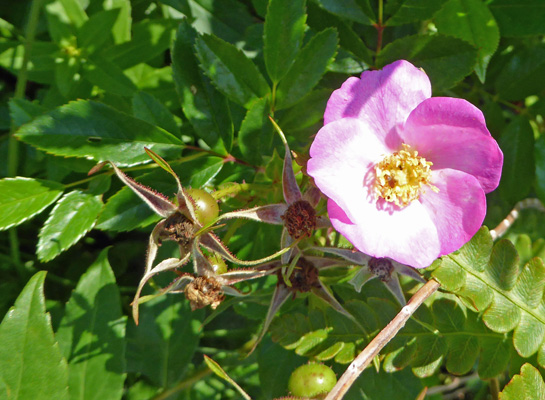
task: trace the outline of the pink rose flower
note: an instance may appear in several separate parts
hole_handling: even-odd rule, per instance
[[[360,251],[375,257],[386,257],[417,268],[428,267],[437,257],[456,251],[471,238],[481,226],[486,213],[485,194],[495,189],[499,182],[503,161],[503,155],[497,143],[489,134],[482,112],[465,100],[456,98],[432,97],[430,81],[425,73],[408,62],[401,59],[379,70],[363,72],[360,79],[351,76],[329,99],[324,116],[324,127],[320,129],[310,149],[310,158],[307,168],[319,188],[328,198],[328,212],[333,226],[341,233]]]

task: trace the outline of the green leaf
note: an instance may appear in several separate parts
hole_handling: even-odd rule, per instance
[[[208,157],[204,160],[198,160],[203,162],[198,162],[198,166],[191,175],[189,179],[189,186],[199,188],[208,185],[216,176],[222,169],[225,164],[224,159],[219,157]]]
[[[543,135],[535,142],[534,153],[536,169],[535,171],[536,179],[535,189],[539,198],[541,202],[545,204],[545,135]]]
[[[260,382],[260,388],[264,398],[271,399],[283,396],[286,393],[285,388],[287,387],[290,375],[298,366],[303,364],[306,360],[290,351],[287,351],[278,344],[273,342],[266,336],[258,349],[258,363]]]
[[[72,57],[63,54],[62,56],[58,57],[55,72],[55,82],[57,87],[59,91],[63,96],[68,97],[70,93],[76,86],[79,82],[78,81],[80,78],[79,74],[80,68],[80,61],[76,57]]]
[[[233,45],[222,40],[212,35],[201,35],[196,40],[195,45],[202,69],[220,91],[231,100],[241,105],[246,108],[250,108],[252,103],[258,98],[266,96],[270,90],[266,81],[252,61],[240,50]]]
[[[448,349],[446,339],[440,335],[430,335],[428,336],[417,337],[416,344],[416,351],[415,356],[411,363],[412,368],[415,375],[421,378],[430,376],[434,374],[440,366]]]
[[[53,1],[45,5],[44,9],[48,24],[48,31],[53,41],[58,44],[65,44],[72,40],[75,33],[75,26],[66,13],[61,1],[57,0],[58,1]]]
[[[191,311],[188,301],[184,301],[178,294],[158,297],[145,303],[140,306],[139,325],[135,327],[134,323],[129,323],[127,334],[128,345],[127,350],[127,370],[145,375],[157,386],[166,388],[179,381],[190,363],[200,338],[200,328],[204,314],[203,310]]]
[[[417,35],[404,37],[389,44],[380,52],[377,58],[377,66],[381,68],[388,64],[400,59],[405,59],[424,69],[431,81],[434,91],[439,91],[447,89],[453,86],[473,71],[477,60],[477,49],[463,40],[439,34],[438,35],[426,36]]]
[[[242,41],[246,39],[247,29],[256,22],[255,16],[250,13],[250,8],[247,3],[243,3],[237,0],[224,0],[220,1],[210,0],[169,0],[164,3],[169,4],[188,16],[194,27],[201,33],[215,34],[230,43],[234,43]]]
[[[332,61],[336,54],[338,41],[337,33],[334,28],[329,28],[315,35],[305,46],[299,54],[295,62],[281,81],[278,86],[277,93],[277,102],[276,109],[286,108],[295,104],[311,91],[318,83],[326,71],[328,66]]]
[[[157,126],[174,135],[179,136],[179,130],[173,115],[165,106],[152,95],[141,91],[134,94],[132,98],[132,107],[134,116],[151,124]]]
[[[240,394],[243,398],[247,400],[251,400],[247,393],[245,393],[243,389],[228,375],[218,363],[208,356],[204,355],[204,360],[206,364],[217,376],[231,384]]]
[[[69,20],[77,27],[81,26],[88,18],[82,6],[81,2],[74,0],[60,0],[60,4],[61,3]]]
[[[132,40],[119,44],[110,47],[101,52],[102,57],[107,59],[122,70],[153,59],[162,54],[168,49],[174,36],[175,30],[178,25],[178,20],[172,19],[156,19],[152,20],[144,20],[133,25]]]
[[[31,102],[25,99],[16,99],[12,98],[9,102],[9,106],[10,116],[13,122],[18,127],[19,127],[28,122],[47,111],[45,108],[37,104],[38,103]]]
[[[341,47],[355,56],[369,67],[373,64],[374,52],[369,49],[363,41],[360,35],[356,33],[352,27],[350,22],[335,16],[325,11],[312,2],[308,3],[308,25],[315,31],[321,31],[330,27],[337,29],[339,37],[339,44]]]
[[[520,371],[520,375],[515,375],[511,380],[504,388],[499,397],[500,400],[518,400],[522,399],[545,400],[545,384],[539,370],[527,362],[522,367]]]
[[[532,35],[540,35],[545,34],[545,3],[540,0],[493,0],[489,6],[500,28],[502,36],[511,37],[516,37]]]
[[[460,335],[458,336],[454,335],[446,337],[448,349],[447,361],[446,366],[448,371],[456,375],[463,375],[469,373],[472,369],[479,354],[479,350],[480,348],[478,339],[476,336],[466,335]],[[460,329],[456,326],[456,330]]]
[[[346,400],[375,400],[394,399],[399,400],[404,399],[409,400],[419,399],[418,395],[422,390],[424,386],[423,381],[418,378],[410,371],[406,370],[389,373],[382,370],[377,371],[373,368],[367,368],[354,383],[345,397],[342,397]]]
[[[238,142],[241,152],[246,160],[257,165],[261,163],[262,155],[266,155],[271,152],[274,135],[272,125],[268,119],[269,111],[269,104],[268,97],[257,100],[247,112],[240,129],[238,136]]]
[[[331,89],[318,89],[310,93],[294,106],[285,111],[280,117],[279,124],[286,132],[291,132],[310,127],[322,121],[328,99],[331,95]]]
[[[182,141],[162,129],[120,112],[106,105],[97,102],[80,100],[82,101],[72,102],[36,119],[25,125],[17,132],[16,136],[23,141],[49,153],[62,156],[91,158],[97,161],[109,160],[119,165],[130,165],[144,162],[150,160],[142,148],[147,147],[160,154],[182,148]]]
[[[119,16],[111,32],[113,36],[116,43],[121,43],[126,42],[131,40],[131,27],[132,23],[131,10],[131,4],[130,0],[111,0],[104,3],[104,9],[109,10],[119,9]],[[64,1],[71,1],[69,0],[61,0]]]
[[[10,396],[8,398],[19,399],[68,400],[68,372],[66,361],[62,356],[53,334],[50,317],[45,311],[45,301],[43,293],[43,284],[46,275],[45,271],[40,271],[31,278],[17,299],[15,304],[5,316],[0,327],[0,379],[4,382]]]
[[[510,358],[511,348],[508,341],[501,338],[491,338],[481,337],[480,341],[482,348],[481,356],[479,360],[478,371],[479,377],[482,379],[491,379],[496,377],[500,374],[504,372],[507,367]]]
[[[70,399],[111,400],[121,399],[123,392],[123,385],[125,378],[125,333],[126,317],[122,315],[120,294],[112,271],[107,258],[108,249],[104,249],[82,277],[66,305],[65,314],[61,321],[57,336],[63,355],[68,359]]]
[[[275,85],[286,73],[293,63],[302,44],[305,28],[306,15],[305,12],[305,0],[272,0],[269,2],[264,31],[264,52],[265,62],[269,76]]]
[[[365,341],[365,332],[353,322],[328,306],[326,310],[312,310],[306,315],[295,313],[284,314],[273,320],[270,330],[273,340],[285,348],[294,350],[296,354],[321,361],[333,359],[339,363],[346,364],[351,362],[356,355],[356,346],[361,346]]]
[[[534,181],[535,164],[534,159],[534,136],[532,128],[527,118],[520,116],[513,118],[511,123],[503,130],[499,139],[499,143],[504,155],[504,161],[501,179],[498,190],[502,198],[512,205],[528,196]]]
[[[60,197],[64,189],[62,185],[55,182],[28,178],[20,177],[15,178],[5,178],[0,181],[0,230],[4,230],[22,223],[38,214]]]
[[[531,47],[523,50],[514,52],[506,64],[501,71],[495,83],[495,89],[502,98],[512,101],[521,100],[528,96],[541,92],[545,87],[545,46],[541,45]]]
[[[99,213],[102,208],[102,202],[99,197],[87,194],[80,191],[72,191],[61,198],[53,209],[48,219],[40,231],[37,249],[37,256],[42,262],[46,262],[54,258],[59,254],[79,241],[95,224]]]
[[[446,0],[405,0],[400,3],[393,3],[395,7],[400,6],[394,11],[388,9],[388,4],[386,7],[386,11],[393,14],[385,23],[386,26],[393,26],[402,25],[413,22],[425,20],[431,18],[442,6]]]
[[[521,357],[529,357],[539,351],[539,357],[544,350],[543,346],[545,335],[545,309],[543,305],[543,294],[545,286],[545,266],[541,258],[535,257],[519,269],[519,257],[512,243],[507,240],[499,240],[490,252],[486,237],[490,238],[486,228],[482,228],[468,244],[458,251],[443,258],[443,262],[449,258],[471,280],[473,287],[466,290],[468,280],[461,279],[461,283],[453,286],[449,284],[443,288],[465,297],[469,303],[478,306],[478,311],[483,313],[483,321],[490,330],[503,334],[513,330],[513,346]],[[446,272],[438,273],[443,267],[442,263],[432,274],[441,282],[445,281]],[[488,377],[493,376],[491,371],[498,373],[496,364],[482,367]],[[489,349],[491,357],[504,361],[504,356]],[[482,268],[482,258],[489,258],[486,267]],[[478,262],[472,262],[473,258]],[[459,270],[456,275],[460,275]]]
[[[500,32],[495,20],[487,6],[481,0],[449,0],[438,13],[434,17],[438,32],[456,37],[467,41],[477,48],[478,52],[478,63],[476,67],[476,73],[482,83],[485,80],[486,70],[491,57],[498,47],[500,36]]]
[[[92,15],[78,30],[77,34],[78,48],[86,50],[88,54],[92,54],[99,49],[110,40],[112,28],[114,25],[119,15],[119,9],[109,10],[101,11]]]
[[[195,130],[198,136],[213,149],[222,154],[229,152],[231,148],[233,137],[233,126],[227,99],[215,90],[198,66],[193,47],[197,34],[187,21],[183,20],[180,24],[172,50],[172,68],[177,91],[180,97],[183,112]]]
[[[317,0],[319,6],[331,13],[339,17],[353,21],[358,22],[365,25],[372,25],[372,22],[367,15],[363,12],[362,8],[358,5],[356,1],[352,0]]]
[[[82,73],[83,77],[93,84],[110,93],[122,96],[130,96],[137,90],[134,84],[123,72],[117,65],[110,61],[99,56],[91,56],[87,63],[83,64],[83,68]]]
[[[49,85],[54,81],[55,59],[53,55],[57,53],[59,49],[57,44],[50,42],[33,41],[28,72],[28,78],[32,81]],[[23,45],[19,45],[18,42],[5,43],[8,49],[0,53],[0,66],[11,72],[15,75],[22,67],[24,50]]]

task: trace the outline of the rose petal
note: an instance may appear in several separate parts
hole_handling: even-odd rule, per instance
[[[476,177],[479,181],[483,189],[487,193],[495,189],[498,185],[500,179],[503,161],[503,155],[497,143],[491,136],[486,127],[483,115],[477,108],[470,103],[462,99],[448,98],[430,98],[421,103],[410,115],[400,135],[406,143],[415,149],[422,156],[433,163],[433,170],[449,168],[466,172]]]
[[[477,179],[471,175],[455,170],[444,169],[439,171],[433,171],[432,182],[439,189],[438,193],[428,190],[420,196],[420,201],[427,211],[435,226],[441,243],[440,255],[448,254],[456,250],[469,241],[482,225],[486,212],[486,200],[485,195]]]
[[[331,199],[328,203],[329,216],[334,227],[340,232],[357,248],[364,253],[377,257],[389,257],[401,263],[418,268],[427,267],[438,257],[449,253],[458,249],[470,239],[480,227],[486,213],[486,201],[484,193],[476,178],[461,171],[445,169],[433,172],[432,182],[439,190],[438,194],[429,188],[421,195],[419,200],[402,209],[388,211],[379,209],[376,204],[364,202],[347,203],[351,218]]]
[[[333,201],[328,200],[328,212],[334,228],[346,237],[357,249],[366,254],[376,257],[389,257],[398,262],[418,268],[423,268],[428,266],[439,256],[441,247],[435,226],[426,212],[425,208],[417,201],[406,207],[394,212],[389,212],[385,210],[379,210],[376,205],[368,202],[362,201],[353,219],[349,219],[346,213]]]
[[[327,196],[334,199],[342,207],[346,198],[352,197],[364,199],[367,194],[363,191],[364,181],[369,178],[369,173],[376,162],[391,152],[382,141],[382,137],[363,121],[350,118],[346,118],[331,123],[320,129],[310,149],[310,159],[307,164],[307,173],[313,177],[318,188]]]
[[[366,121],[385,136],[399,125],[404,123],[410,112],[420,103],[431,96],[431,86],[427,75],[421,70],[404,60],[400,60],[386,66],[381,71],[367,71],[363,72],[360,79],[353,77],[347,80],[340,89],[334,91],[328,102],[324,116],[324,121],[326,125],[334,121],[347,117],[356,118]]]

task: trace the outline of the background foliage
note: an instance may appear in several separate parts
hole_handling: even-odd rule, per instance
[[[401,308],[377,279],[369,282],[359,294],[347,283],[359,267],[336,268],[320,276],[360,325],[310,295],[287,301],[256,351],[247,357],[266,315],[277,278],[269,277],[240,287],[253,290],[250,297],[226,300],[217,310],[191,310],[182,295],[161,296],[142,305],[138,328],[131,319],[129,305],[143,270],[148,236],[158,217],[108,171],[88,177],[87,172],[100,161],[111,160],[139,181],[167,195],[177,192],[174,180],[150,161],[142,148],[149,147],[168,161],[186,186],[214,189],[222,212],[282,201],[281,179],[283,146],[267,117],[274,114],[302,165],[313,135],[320,128],[327,98],[347,77],[403,58],[424,69],[431,79],[435,96],[463,97],[483,110],[490,132],[499,142],[506,158],[500,187],[488,197],[487,227],[494,228],[519,201],[530,196],[545,202],[545,2],[538,0],[324,0],[32,0],[0,3],[0,160],[0,286],[0,386],[0,399],[228,399],[240,396],[228,383],[214,375],[202,358],[207,353],[255,400],[287,395],[287,382],[291,371],[309,359],[323,361],[339,373]],[[504,240],[494,243],[485,227],[463,249],[434,263],[423,275],[440,281],[443,290],[432,297],[380,355],[375,368],[366,370],[348,395],[348,399],[415,399],[425,386],[430,399],[452,398],[452,391],[480,400],[508,383],[501,399],[545,398],[540,369],[545,367],[545,317],[544,216],[532,210],[523,212]],[[279,250],[280,227],[236,220],[216,231],[240,259],[256,259]],[[319,230],[309,241],[317,245],[349,245],[333,231]],[[407,299],[419,287],[416,281],[402,280]],[[176,248],[167,243],[159,249],[162,258],[175,256]],[[155,286],[167,284],[173,276],[158,276]]]

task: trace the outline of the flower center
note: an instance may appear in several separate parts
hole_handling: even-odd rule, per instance
[[[427,185],[434,191],[438,193],[438,189],[430,183],[431,177],[431,167],[433,163],[418,155],[417,151],[411,149],[409,145],[403,143],[403,149],[387,156],[374,167],[376,177],[374,187],[376,198],[381,197],[388,202],[392,202],[402,208],[408,205],[414,200],[418,199],[422,190],[422,186]]]

